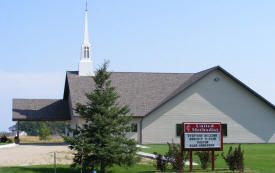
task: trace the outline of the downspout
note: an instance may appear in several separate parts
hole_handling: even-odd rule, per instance
[[[141,118],[140,123],[140,129],[139,134],[140,132],[139,138],[140,136],[139,143],[140,144],[142,144],[142,126],[143,118]]]

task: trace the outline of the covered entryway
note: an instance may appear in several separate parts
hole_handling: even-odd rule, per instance
[[[17,134],[18,142],[20,141],[19,138],[20,121],[69,121],[71,117],[70,116],[68,104],[67,100],[59,99],[13,99],[13,105],[12,120],[18,122],[17,125]]]

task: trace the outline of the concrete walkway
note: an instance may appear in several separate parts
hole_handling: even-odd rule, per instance
[[[17,146],[17,144],[14,143],[10,144],[0,145],[0,150],[2,148],[6,148],[13,147]]]
[[[137,156],[138,154],[139,156],[148,158],[152,159],[156,159],[157,156],[153,154],[144,152],[137,152]],[[186,160],[185,165],[190,165],[190,163],[191,162],[187,161]],[[192,162],[193,165],[198,165],[198,163]]]

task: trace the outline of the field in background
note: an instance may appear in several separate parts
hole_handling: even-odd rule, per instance
[[[254,170],[261,173],[274,173],[275,171],[275,144],[242,144],[241,146],[244,151],[244,162],[245,168],[250,170]],[[168,150],[168,145],[145,145],[150,147],[152,148],[145,148],[141,149],[141,151],[150,153],[157,152],[163,154],[165,154]],[[215,163],[216,163],[216,168],[227,168],[227,166],[224,161],[221,157],[220,154],[223,152],[219,151],[221,152],[216,152],[214,153],[219,154],[219,156]],[[239,145],[233,144],[224,144],[224,151],[226,155],[228,151],[228,150],[230,146],[236,147]],[[197,156],[196,157],[193,151],[193,157],[195,162],[199,163],[199,160]],[[199,166],[195,166],[195,168],[199,168]]]
[[[58,136],[51,136],[50,139],[46,140],[40,140],[38,136],[21,136],[20,139],[20,143],[63,143],[64,141],[62,137]]]

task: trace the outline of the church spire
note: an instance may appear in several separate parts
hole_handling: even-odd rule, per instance
[[[91,49],[91,45],[89,41],[88,28],[88,9],[87,0],[86,1],[85,17],[84,32],[84,39],[81,48],[81,57],[79,65],[79,75],[82,76],[94,76],[93,67],[93,63],[91,57],[90,51]]]
[[[85,15],[85,20],[84,35],[84,43],[89,43],[88,28],[88,13],[87,0],[86,0],[86,4]]]
[[[86,0],[86,7],[85,11],[88,11],[88,1]]]

